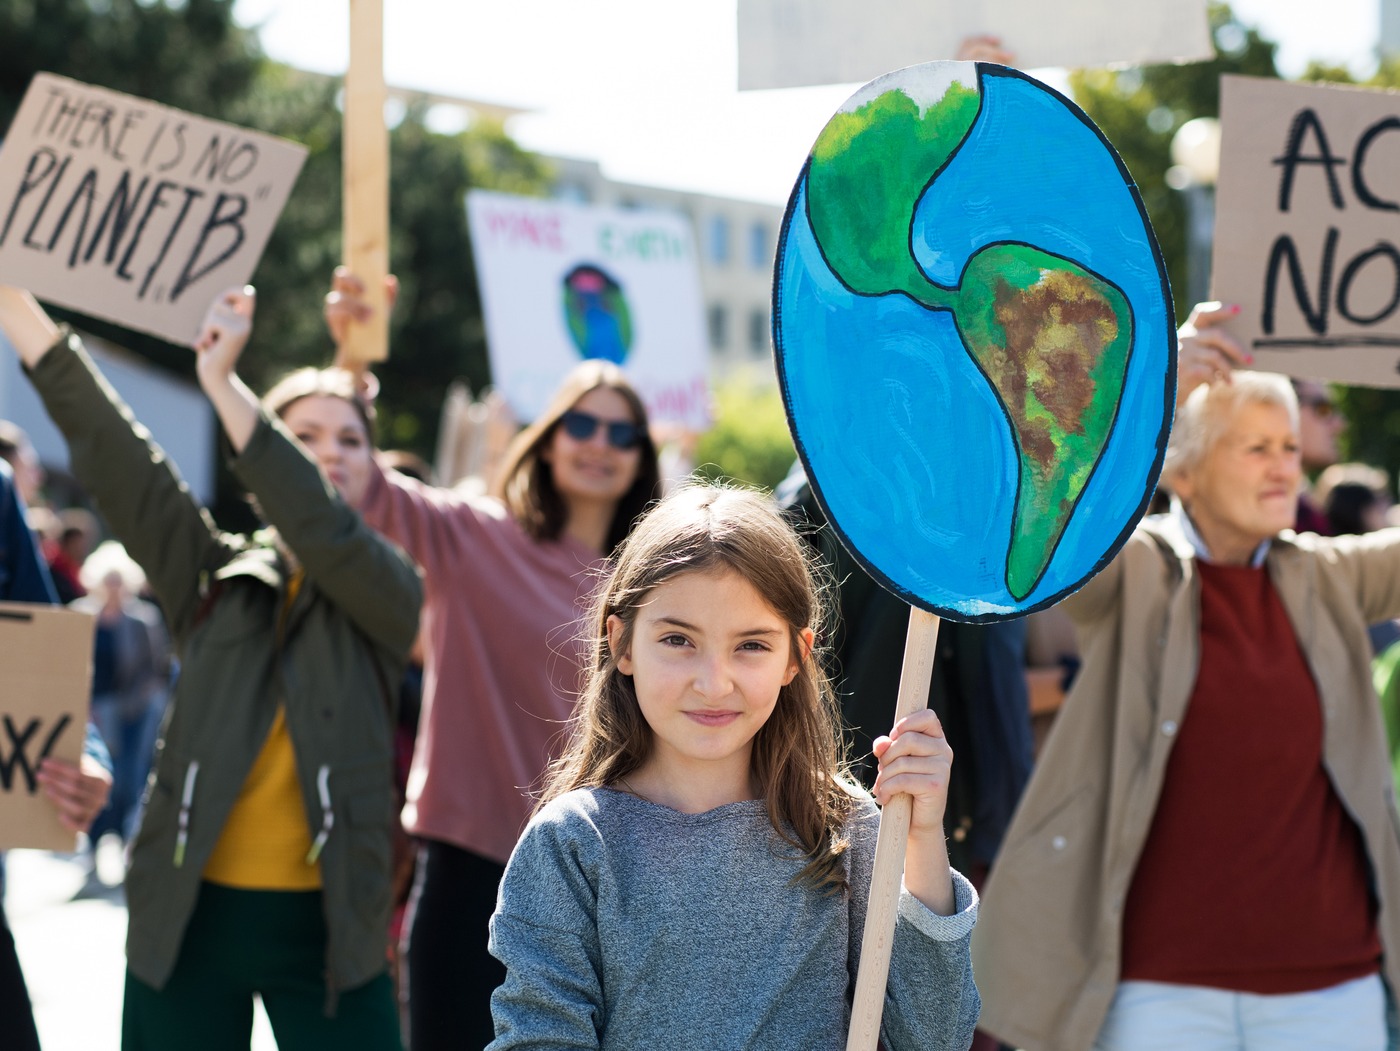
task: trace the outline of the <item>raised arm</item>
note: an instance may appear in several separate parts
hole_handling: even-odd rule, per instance
[[[300,560],[318,587],[372,638],[396,651],[406,652],[415,634],[422,594],[416,571],[400,552],[375,533],[342,499],[306,450],[274,419],[237,375],[236,366],[249,336],[255,304],[252,288],[225,291],[213,304],[196,343],[198,375],[236,454],[234,470],[255,495],[264,514]]]
[[[67,439],[73,473],[96,501],[107,524],[145,570],[178,639],[190,625],[199,604],[201,574],[218,567],[225,557],[225,547],[212,523],[161,450],[95,368],[75,336],[54,324],[32,296],[23,290],[0,286],[0,326],[21,358],[52,419]]]
[[[241,289],[230,289],[219,295],[211,306],[196,342],[197,357],[196,370],[201,385],[213,406],[235,454],[241,454],[255,430],[259,417],[258,399],[236,374],[236,365],[249,336],[256,301],[254,289],[249,285]]]

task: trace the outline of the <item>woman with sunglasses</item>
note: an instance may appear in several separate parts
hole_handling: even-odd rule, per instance
[[[488,1000],[506,971],[487,951],[487,926],[504,866],[533,806],[532,794],[572,714],[586,657],[580,627],[605,560],[659,490],[657,458],[643,404],[617,366],[597,360],[581,363],[566,376],[545,411],[516,437],[505,453],[490,497],[477,499],[375,469],[361,511],[368,523],[404,547],[423,569],[425,666],[423,708],[403,816],[406,829],[419,840],[418,866],[405,924],[403,988],[410,1046],[416,1051],[486,1045],[494,1036]],[[326,305],[327,321],[338,347],[352,324],[369,316],[360,281],[341,267]]]

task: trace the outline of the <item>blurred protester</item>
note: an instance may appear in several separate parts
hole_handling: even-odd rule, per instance
[[[99,533],[95,517],[83,508],[68,508],[57,513],[59,527],[55,541],[44,540],[45,557],[61,603],[67,605],[87,594],[87,588],[82,579],[82,568]]]
[[[610,363],[588,360],[567,374],[541,416],[517,435],[506,451],[491,497],[429,487],[373,464],[362,510],[368,523],[405,548],[425,572],[425,687],[422,718],[404,812],[405,827],[421,842],[403,952],[408,994],[409,1043],[413,1051],[484,1046],[494,1038],[489,996],[504,977],[504,967],[487,952],[487,931],[505,864],[532,808],[531,787],[538,784],[572,714],[586,653],[581,627],[602,566],[658,491],[657,459],[641,399],[619,369]],[[361,282],[341,267],[326,303],[326,318],[336,345],[343,346],[351,324],[369,315]]]
[[[941,623],[928,704],[936,712],[957,758],[945,813],[951,863],[977,884],[984,879],[1031,769],[1031,732],[1024,666],[1025,628],[1020,620],[993,625],[968,625],[945,620]],[[830,528],[799,461],[774,495],[809,540],[834,581],[835,633],[828,646],[830,675],[841,707],[853,773],[869,788],[878,772],[871,741],[890,723],[896,705],[910,606],[880,586],[852,557]]]
[[[1062,604],[1079,626],[1083,663],[990,875],[973,947],[986,1029],[1021,1047],[1121,1049],[1326,1047],[1381,1051],[1387,1046],[1385,985],[1400,982],[1400,845],[1379,710],[1371,682],[1367,624],[1400,613],[1400,532],[1336,539],[1290,533],[1302,471],[1296,396],[1284,377],[1237,372],[1190,390],[1179,413],[1164,470],[1178,499],[1169,515],[1143,520],[1110,565]],[[1182,332],[1183,361],[1202,348],[1192,345],[1231,313],[1216,306],[1198,308]]]
[[[96,617],[92,693],[92,716],[112,757],[114,780],[110,801],[88,832],[94,847],[105,833],[115,832],[124,843],[130,841],[135,830],[143,788],[149,775],[159,723],[164,712],[170,677],[170,646],[161,616],[154,606],[138,597],[147,582],[144,573],[117,541],[105,541],[85,560],[80,577],[88,593],[70,606]]]
[[[1315,474],[1336,463],[1339,458],[1339,438],[1346,425],[1345,419],[1326,387],[1321,382],[1296,378],[1291,381],[1297,397],[1299,417],[1299,436],[1302,466],[1306,474]],[[1304,484],[1299,494],[1295,528],[1299,532],[1312,532],[1326,536],[1335,535],[1334,525],[1328,519],[1320,498],[1309,492]]]
[[[94,496],[109,526],[147,573],[182,651],[181,672],[126,881],[129,918],[122,1042],[126,1051],[248,1046],[255,993],[261,997],[280,1049],[396,1049],[402,1046],[383,944],[389,918],[394,685],[416,629],[422,593],[416,573],[403,554],[366,526],[350,506],[363,492],[371,460],[371,424],[347,374],[304,370],[281,381],[260,404],[234,372],[251,327],[252,295],[240,290],[221,295],[197,341],[196,371],[234,453],[234,469],[273,528],[244,538],[222,534],[93,365],[73,333],[57,328],[28,293],[0,287],[0,323],[66,440],[75,475]]]
[[[27,521],[25,506],[7,462],[0,462],[0,601],[52,604],[57,600]],[[57,806],[62,822],[75,832],[86,830],[106,802],[112,781],[104,753],[90,744],[78,766],[49,756],[41,762],[38,777],[43,793]],[[5,913],[0,907],[0,1046],[17,1051],[38,1051],[39,1042],[27,989]],[[4,655],[0,652],[0,682],[4,682]],[[0,867],[0,889],[3,885],[3,867]]]
[[[1393,504],[1388,477],[1384,470],[1362,463],[1336,463],[1321,471],[1314,488],[1314,496],[1321,505],[1336,535],[1359,535],[1386,527],[1388,513]]]
[[[0,420],[0,460],[4,460],[11,468],[14,484],[21,500],[31,509],[39,505],[40,493],[45,477],[39,458],[26,432],[12,421]]]

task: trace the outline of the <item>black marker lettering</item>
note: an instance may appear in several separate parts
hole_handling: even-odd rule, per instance
[[[1315,309],[1309,302],[1301,264],[1292,238],[1287,233],[1278,237],[1271,249],[1265,275],[1261,323],[1264,335],[1273,335],[1275,331],[1275,307],[1280,264],[1286,256],[1295,301],[1311,330],[1318,335],[1326,335],[1331,287],[1331,278],[1336,245],[1339,233],[1335,226],[1328,229],[1322,257]]]
[[[1345,207],[1333,167],[1347,163],[1331,153],[1326,134],[1319,119],[1314,111],[1309,108],[1300,111],[1294,119],[1283,155],[1274,159],[1272,163],[1282,166],[1283,172],[1279,187],[1279,212],[1289,212],[1293,182],[1297,166],[1301,164],[1321,164],[1326,174],[1333,206],[1340,210]],[[1306,156],[1300,155],[1303,137],[1310,129],[1317,142],[1319,154]]]
[[[1389,316],[1400,303],[1400,253],[1390,243],[1378,242],[1374,247],[1357,255],[1343,271],[1339,281],[1337,295],[1337,308],[1340,315],[1357,325],[1372,325]],[[1357,315],[1351,310],[1350,297],[1351,282],[1371,259],[1384,257],[1390,261],[1390,298],[1384,307],[1371,315]]]
[[[129,198],[130,171],[124,171],[98,223],[84,256],[84,263],[90,262],[108,224],[111,219],[111,234],[105,255],[104,263],[109,266],[113,263],[122,238],[131,219],[139,205],[150,179],[149,175],[142,177],[134,196]]]
[[[242,245],[246,235],[241,221],[247,210],[247,200],[243,195],[220,193],[208,220],[201,231],[196,245],[171,292],[170,301],[174,303],[186,289],[235,254]],[[196,265],[210,235],[215,229],[227,226],[232,228],[233,240],[218,256],[208,263],[197,269]],[[230,202],[236,209],[224,216],[223,209]]]
[[[138,298],[144,298],[153,277],[165,258],[170,247],[183,223],[191,205],[196,198],[204,196],[204,191],[187,186],[184,190],[185,197],[177,217],[171,226],[157,256],[149,268],[138,292]]]
[[[29,227],[26,232],[22,242],[25,246],[38,249],[43,247],[31,239],[40,223],[57,187],[62,180],[71,161],[72,157],[65,157],[60,164]]]
[[[16,213],[25,196],[41,185],[52,174],[58,163],[56,154],[50,147],[39,147],[31,157],[26,167],[26,171],[6,218],[4,226],[0,230],[0,246],[4,243]],[[47,162],[47,166],[42,173],[35,175],[35,166],[42,156]]]

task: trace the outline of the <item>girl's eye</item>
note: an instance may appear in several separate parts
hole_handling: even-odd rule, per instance
[[[363,445],[363,441],[359,435],[347,435],[341,439],[341,444],[346,447],[358,449]]]
[[[669,634],[661,638],[662,645],[670,647],[680,647],[686,645],[687,641],[684,636],[677,634]]]
[[[744,651],[755,652],[767,652],[770,647],[764,642],[757,640],[747,640],[741,644],[740,649]]]
[[[315,437],[316,436],[308,432],[299,432],[294,435],[302,444],[309,445],[313,443]]]

